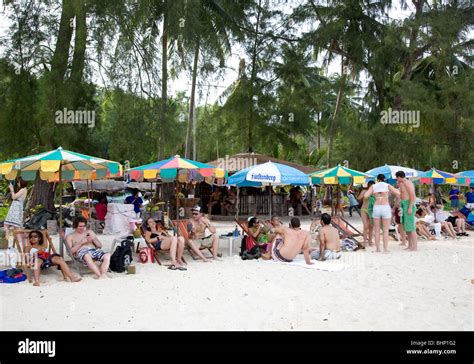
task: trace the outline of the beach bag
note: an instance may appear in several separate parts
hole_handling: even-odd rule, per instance
[[[121,273],[127,270],[128,267],[131,263],[133,259],[132,256],[132,251],[131,246],[133,245],[133,241],[126,239],[128,240],[123,240],[112,255],[110,261],[110,269],[115,272]]]
[[[20,269],[11,268],[13,269],[9,269],[1,271],[0,272],[0,283],[16,283],[24,281],[27,279],[26,275],[21,272],[24,272]]]

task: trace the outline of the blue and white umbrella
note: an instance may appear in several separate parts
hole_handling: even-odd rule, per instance
[[[304,173],[292,167],[278,163],[274,163],[269,161],[269,162],[246,168],[236,173],[228,178],[228,185],[231,185],[239,187],[244,186],[250,186],[255,187],[271,185],[273,186],[278,185],[309,185],[309,177]]]
[[[421,172],[411,168],[407,167],[398,166],[392,165],[386,165],[374,168],[365,173],[375,176],[379,174],[385,175],[386,182],[392,184],[396,183],[396,175],[395,177],[396,172],[401,171],[405,172],[406,178],[413,178],[418,177]]]
[[[304,173],[292,167],[278,163],[274,163],[269,161],[269,162],[249,167],[238,172],[228,178],[227,184],[238,187],[251,187],[270,186],[270,190],[269,213],[271,218],[272,205],[271,186],[284,185],[309,185],[309,177]],[[237,187],[237,193],[240,191]]]

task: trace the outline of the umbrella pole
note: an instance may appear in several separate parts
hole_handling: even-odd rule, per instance
[[[60,247],[60,256],[62,257],[64,256],[63,245],[66,242],[62,239],[65,239],[65,235],[63,238],[63,224],[62,203],[63,194],[62,181],[62,167],[60,164],[59,175],[59,183],[58,185],[60,189],[60,200],[59,227]]]
[[[236,217],[234,218],[238,219],[239,217],[240,201],[239,192],[239,188],[240,187],[236,186],[237,191],[236,194]]]
[[[270,201],[269,202],[269,218],[271,221],[272,213],[272,186],[270,183],[269,187],[270,191],[269,192]]]

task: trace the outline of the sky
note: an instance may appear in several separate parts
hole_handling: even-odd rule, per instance
[[[231,55],[228,58],[226,64],[226,71],[224,75],[221,79],[217,80],[204,81],[198,80],[197,94],[198,96],[197,104],[202,106],[206,103],[211,104],[215,102],[224,90],[236,81],[238,68],[240,59],[245,57],[244,51],[235,45]],[[179,77],[168,82],[169,91],[172,96],[179,92],[184,92],[188,95],[190,94],[191,82],[189,75],[182,73]],[[389,17],[395,19],[402,19],[408,16],[414,10],[409,1],[408,8],[403,11],[398,3],[393,7],[389,13]],[[0,37],[6,36],[10,23],[6,15],[6,11],[3,4],[3,0],[0,0]],[[340,63],[337,58],[327,67],[327,77],[334,73],[339,73],[340,69]],[[291,12],[292,6],[299,4],[302,0],[274,0],[283,3],[287,12]],[[98,75],[94,82],[100,85],[102,82]],[[363,85],[365,82],[363,75],[361,79]],[[0,47],[0,57],[3,53]]]

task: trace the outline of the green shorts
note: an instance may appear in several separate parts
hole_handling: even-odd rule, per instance
[[[410,204],[410,200],[401,200],[400,203],[400,207],[402,211],[402,213],[400,219],[402,225],[405,232],[412,232],[416,230],[415,217],[415,212],[416,208],[414,204],[413,203],[412,209],[412,213],[408,215],[408,209]]]

